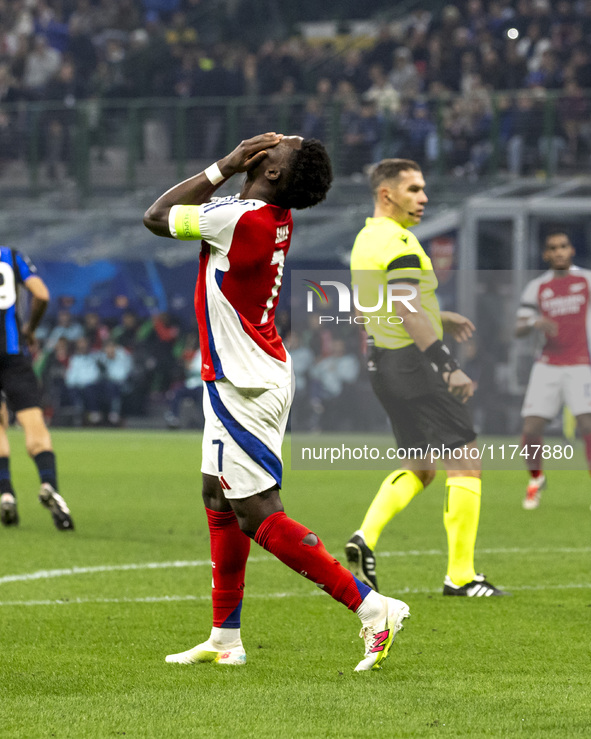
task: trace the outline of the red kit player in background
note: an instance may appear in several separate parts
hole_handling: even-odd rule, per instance
[[[555,231],[546,237],[542,253],[543,258],[550,268],[546,273],[528,283],[522,295],[517,317],[516,336],[521,337],[536,329],[544,334],[545,340],[540,356],[533,365],[522,410],[523,422],[522,447],[529,452],[527,456],[530,478],[523,504],[524,509],[534,509],[539,506],[541,491],[547,485],[542,466],[541,449],[545,427],[566,405],[576,418],[578,431],[585,443],[587,460],[591,471],[591,362],[589,350],[589,338],[591,330],[591,271],[572,265],[575,252],[568,236],[563,231]]]
[[[231,665],[245,664],[246,656],[239,633],[246,564],[252,539],[293,570],[306,577],[360,617],[366,653],[355,669],[359,671],[379,668],[409,611],[404,602],[382,596],[363,584],[327,552],[317,535],[285,514],[279,493],[282,482],[281,447],[292,397],[291,362],[275,326],[274,317],[293,226],[290,208],[309,208],[324,199],[332,181],[331,163],[321,142],[268,132],[242,142],[234,151],[200,173],[168,190],[146,211],[144,224],[157,235],[201,242],[195,303],[202,355],[205,424],[202,453],[203,495],[209,527],[213,573],[213,627],[207,640],[193,648],[167,657],[167,661],[185,664],[208,662]],[[239,197],[212,198],[218,186],[237,173],[246,173]]]

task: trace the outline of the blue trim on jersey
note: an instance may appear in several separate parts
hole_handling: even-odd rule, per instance
[[[18,268],[21,277],[23,282],[30,277],[34,275],[34,273],[30,268],[27,262],[20,253],[16,252],[15,255]]]
[[[283,469],[281,460],[259,439],[253,434],[242,426],[231,414],[223,403],[214,382],[210,381],[206,383],[212,407],[216,416],[222,423],[236,443],[258,464],[273,477],[279,486],[281,486]]]
[[[221,290],[223,280],[226,273],[221,270],[217,269],[215,271],[215,279],[218,286]]]
[[[238,199],[233,196],[226,196],[228,197],[219,200],[213,201],[207,204],[202,207],[202,211],[204,214],[223,206],[234,204],[247,204],[248,201]]]
[[[20,339],[16,307],[16,298],[15,303],[11,306],[3,311],[5,337],[6,343],[4,351],[8,354],[12,355],[21,353]],[[15,290],[15,299],[18,282],[17,274],[13,251],[9,248],[3,247],[1,250],[0,261],[7,263],[11,268],[14,276]],[[29,271],[27,266],[25,271]]]
[[[6,310],[5,315],[6,348],[6,352],[9,354],[19,354],[21,350],[20,345],[16,314],[16,304]]]
[[[220,359],[216,348],[211,325],[208,306],[207,293],[205,296],[205,316],[208,336],[209,350],[212,361],[216,379],[221,379],[225,377]]]
[[[242,328],[244,331],[244,324],[243,319],[239,312],[235,309],[236,314],[238,318]]]

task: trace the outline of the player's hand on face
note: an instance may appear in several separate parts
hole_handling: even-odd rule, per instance
[[[259,135],[243,141],[229,154],[221,160],[218,165],[223,175],[228,177],[235,173],[244,172],[256,167],[267,156],[267,149],[277,146],[283,138],[283,134],[278,134],[273,132]]]
[[[465,403],[474,393],[474,386],[472,381],[461,369],[457,369],[448,374],[444,374],[443,378],[447,383],[449,391],[463,403]]]

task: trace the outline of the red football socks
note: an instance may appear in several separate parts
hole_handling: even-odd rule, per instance
[[[206,508],[210,537],[213,583],[212,593],[213,611],[213,627],[239,628],[244,586],[246,564],[250,549],[250,538],[240,530],[234,511],[216,512]]]
[[[260,526],[255,535],[255,541],[289,567],[313,582],[351,610],[357,611],[369,589],[361,583],[333,557],[327,551],[317,536],[306,527],[290,518],[283,512],[276,512],[268,517]],[[312,543],[304,543],[306,537],[312,540]]]

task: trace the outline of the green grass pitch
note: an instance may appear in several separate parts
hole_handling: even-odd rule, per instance
[[[522,511],[525,472],[485,472],[476,566],[495,583],[512,591],[514,597],[491,599],[444,599],[440,593],[447,559],[442,514],[444,488],[442,475],[385,529],[378,551],[378,574],[382,592],[406,599],[412,614],[381,671],[359,674],[352,671],[362,654],[358,618],[253,544],[247,577],[242,633],[249,663],[244,667],[167,665],[164,655],[188,648],[208,637],[211,616],[208,535],[200,498],[200,438],[191,433],[53,431],[63,494],[72,508],[76,532],[58,533],[36,499],[38,481],[20,432],[11,430],[13,480],[19,497],[21,527],[0,530],[0,737],[13,737],[274,737],[589,736],[591,732],[591,482],[587,472],[552,472],[539,511]],[[290,471],[288,444],[283,497],[287,512],[312,528],[341,560],[344,543],[360,521],[385,472]]]

